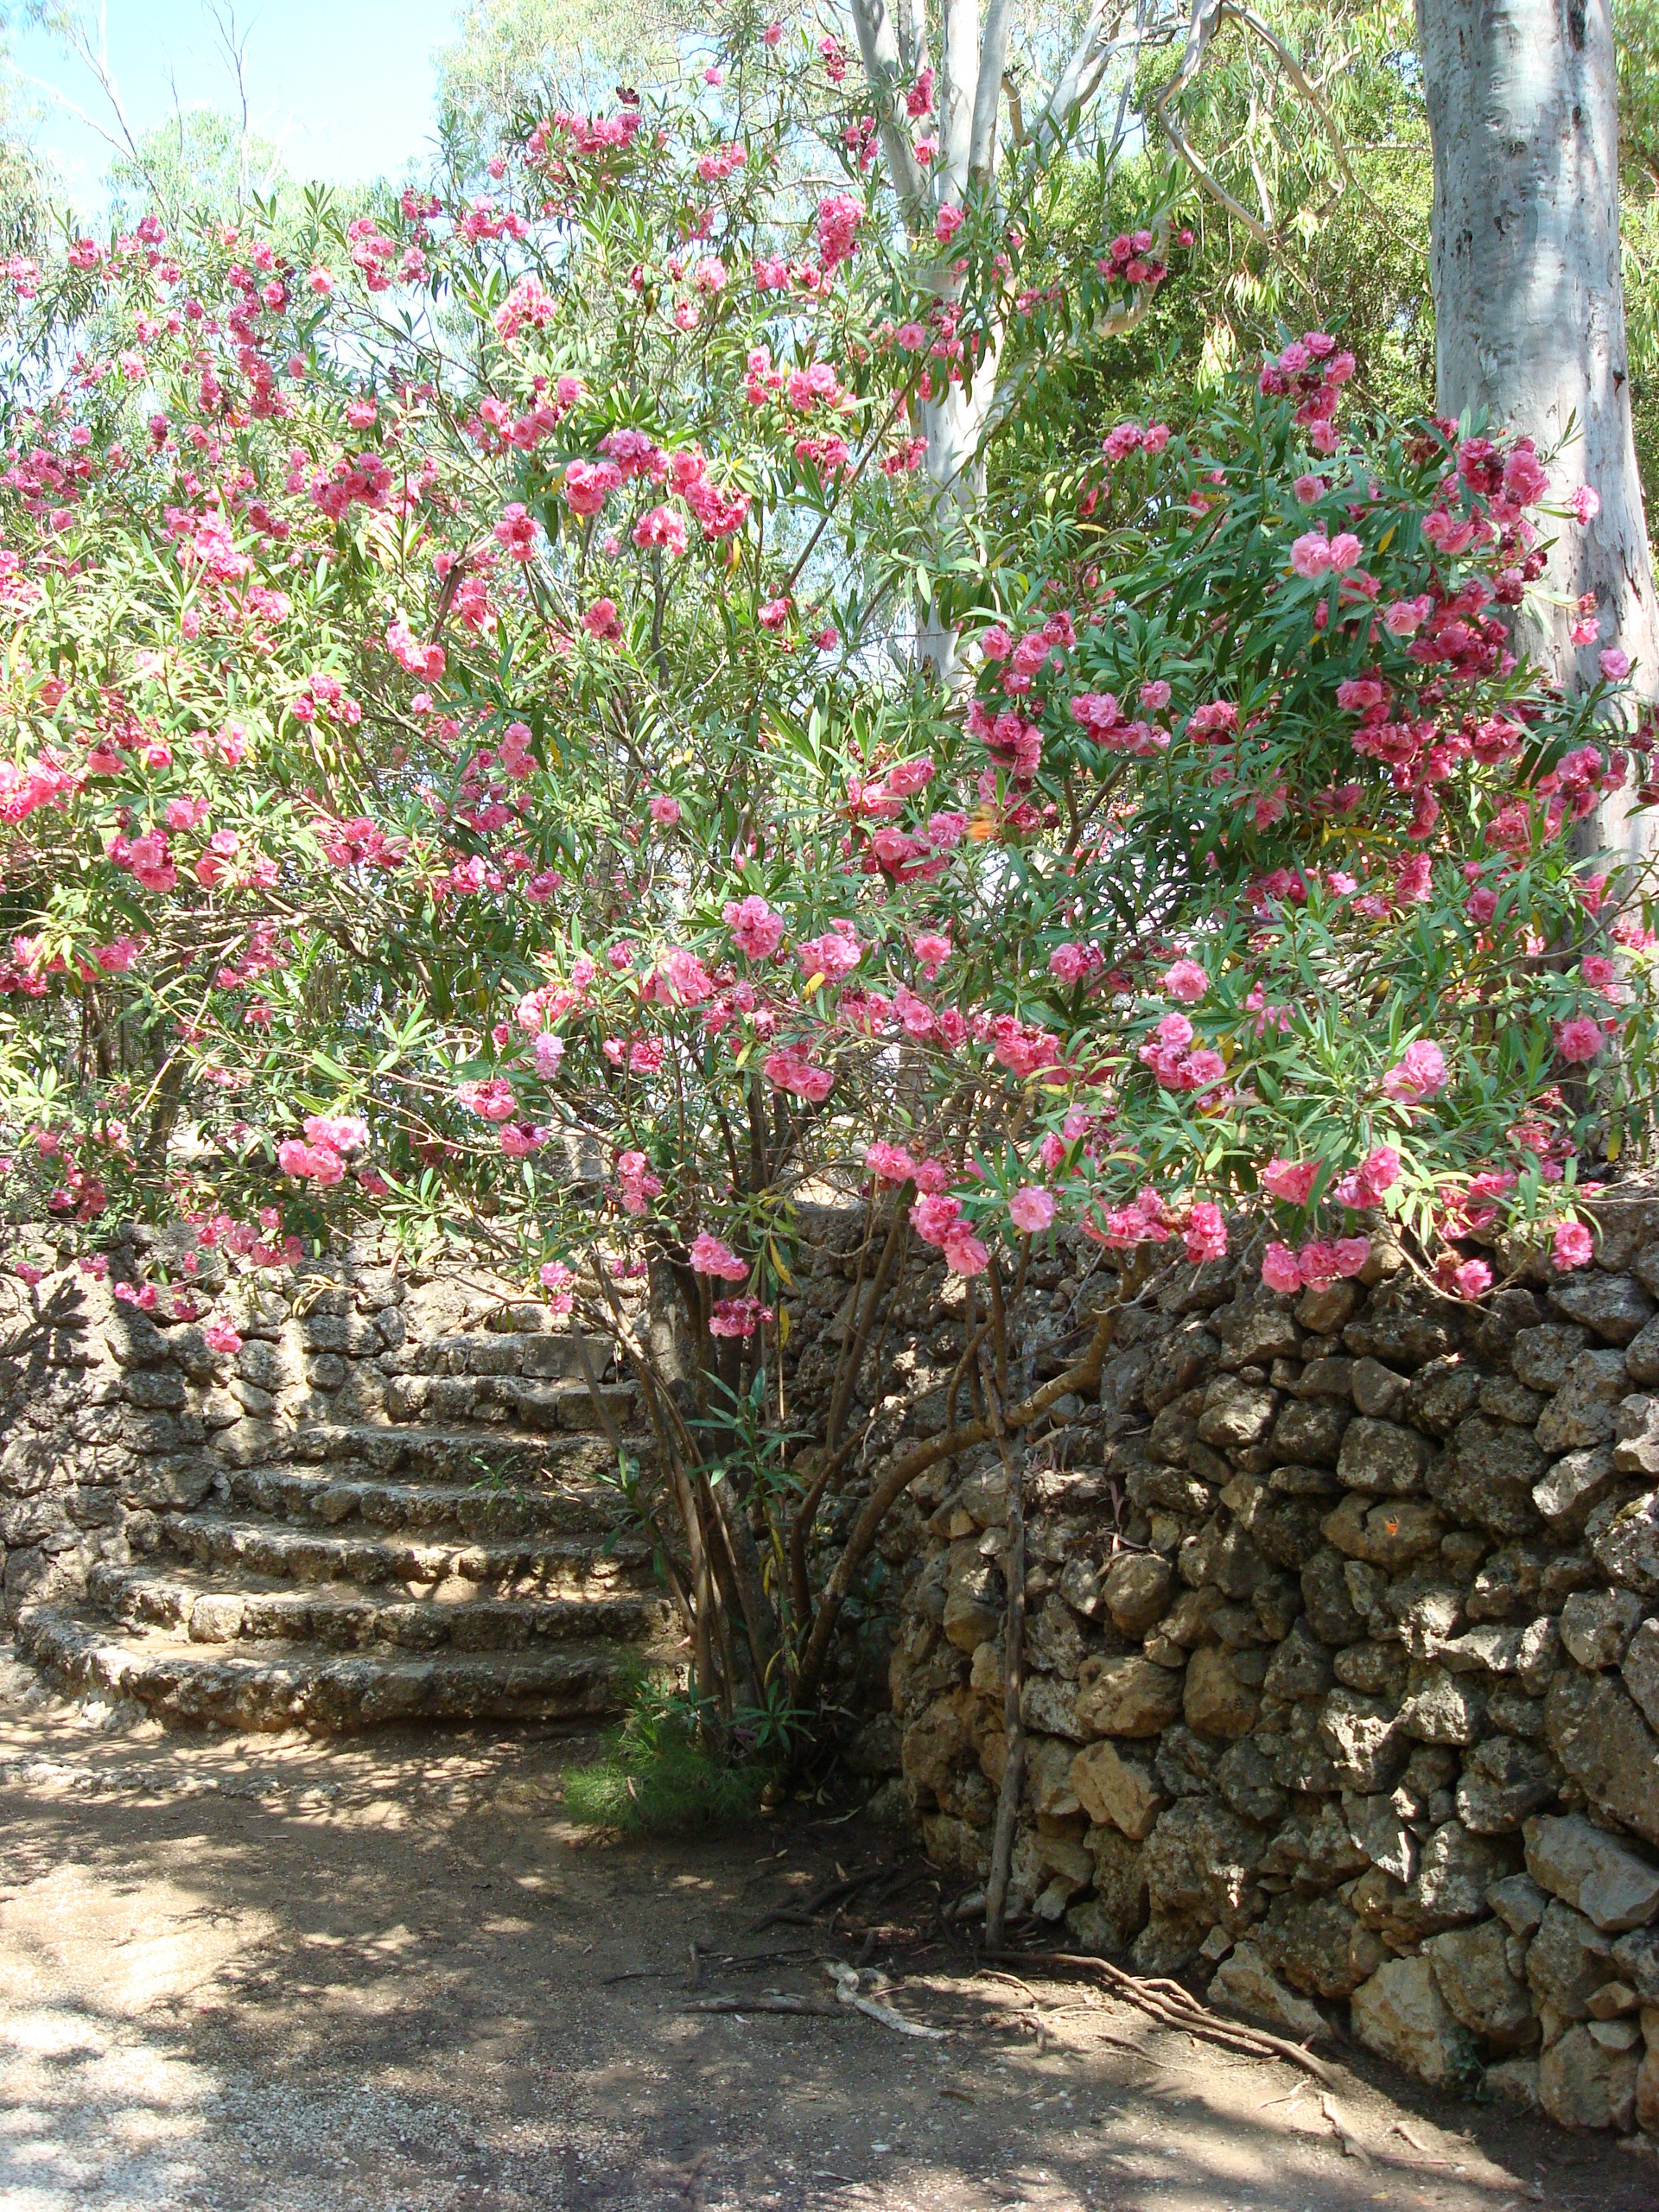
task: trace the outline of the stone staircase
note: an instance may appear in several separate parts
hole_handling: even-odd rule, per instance
[[[207,1439],[192,1469],[172,1464],[168,1487],[188,1503],[129,1519],[126,1541],[89,1566],[82,1590],[44,1593],[14,1618],[17,1648],[61,1688],[136,1700],[168,1721],[340,1732],[391,1724],[473,1721],[592,1721],[618,1715],[642,1672],[671,1667],[680,1656],[677,1618],[652,1570],[649,1542],[620,1526],[617,1491],[601,1478],[615,1465],[583,1382],[549,1370],[573,1364],[569,1338],[494,1335],[421,1346],[412,1363],[441,1380],[403,1373],[381,1402],[430,1420],[440,1393],[445,1421],[308,1418],[339,1406],[313,1390],[292,1428],[262,1421]],[[636,1413],[631,1389],[611,1384],[602,1391],[612,1421],[625,1431]],[[533,1382],[514,1376],[515,1352],[533,1365]],[[476,1359],[485,1376],[468,1388],[458,1382]]]

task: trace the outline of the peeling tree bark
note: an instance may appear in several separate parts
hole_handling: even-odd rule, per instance
[[[1609,0],[1417,0],[1417,34],[1434,157],[1432,258],[1439,406],[1449,416],[1484,408],[1505,428],[1534,435],[1541,451],[1560,445],[1551,477],[1564,490],[1590,485],[1602,505],[1589,526],[1565,525],[1552,555],[1545,587],[1560,602],[1528,614],[1517,640],[1548,677],[1569,691],[1596,681],[1596,646],[1572,646],[1568,601],[1593,591],[1603,614],[1601,645],[1618,642],[1638,665],[1638,688],[1659,696],[1659,619],[1632,434],[1619,247],[1617,79]],[[1600,842],[1637,861],[1659,841],[1647,817],[1611,804],[1602,814]]]

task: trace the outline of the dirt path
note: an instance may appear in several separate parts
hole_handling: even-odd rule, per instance
[[[967,1952],[926,1943],[925,1886],[895,1894],[871,1963],[890,1965],[893,2001],[910,2018],[950,2029],[944,2042],[913,2041],[860,2016],[735,2015],[690,2009],[711,1995],[830,1989],[821,1961],[848,1948],[843,1932],[757,1921],[886,1848],[880,1836],[791,1812],[739,1844],[596,1846],[560,1820],[558,1773],[582,1746],[524,1735],[348,1744],[99,1732],[65,1707],[21,1705],[16,1670],[0,1667],[0,2206],[9,2212],[687,2212],[804,2207],[917,2212],[1357,2212],[1365,2206],[1651,2212],[1659,2197],[1659,2159],[1401,2089],[1368,2061],[1345,2075],[1337,2106],[1368,2157],[1344,2156],[1312,2086],[1286,2065],[1235,2060],[1054,1980],[1033,1980],[1045,2017],[1039,2040],[1020,1990],[974,1974]]]

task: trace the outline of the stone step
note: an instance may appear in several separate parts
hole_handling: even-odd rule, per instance
[[[112,1629],[108,1622],[69,1608],[47,1605],[24,1611],[16,1626],[19,1645],[42,1671],[72,1693],[95,1690],[137,1700],[164,1719],[263,1730],[304,1726],[321,1732],[343,1732],[389,1725],[439,1721],[592,1721],[614,1718],[626,1707],[642,1667],[639,1648],[609,1643],[562,1642],[522,1652],[442,1652],[420,1657],[378,1652],[342,1655],[308,1643],[244,1647],[195,1643],[174,1633]]]
[[[264,1516],[205,1512],[167,1514],[161,1524],[168,1549],[202,1567],[306,1583],[402,1584],[413,1592],[458,1581],[504,1596],[571,1594],[582,1588],[613,1588],[635,1578],[650,1560],[648,1541],[630,1535],[532,1536],[521,1541],[402,1540],[366,1524],[315,1533]]]
[[[117,1621],[139,1627],[175,1630],[197,1645],[278,1640],[346,1651],[383,1646],[410,1651],[507,1651],[573,1638],[605,1637],[620,1645],[659,1641],[672,1633],[671,1609],[661,1599],[635,1590],[543,1599],[408,1599],[338,1583],[308,1588],[257,1576],[245,1577],[231,1588],[201,1570],[145,1563],[134,1566],[99,1565],[89,1575],[88,1596]]]
[[[438,1376],[402,1375],[388,1379],[385,1394],[387,1409],[401,1421],[422,1416],[435,1423],[469,1420],[509,1421],[537,1432],[603,1433],[604,1421],[583,1382],[540,1380],[513,1376]],[[626,1427],[637,1415],[639,1400],[636,1385],[627,1382],[601,1385],[599,1395],[605,1414],[618,1427]]]
[[[277,1434],[264,1457],[251,1465],[329,1465],[348,1462],[353,1474],[400,1477],[404,1479],[470,1484],[493,1477],[533,1484],[570,1478],[590,1479],[615,1467],[615,1452],[605,1436],[583,1433],[528,1433],[512,1427],[456,1428],[403,1425],[316,1423]],[[645,1440],[626,1439],[630,1451],[645,1455]]]
[[[452,1333],[411,1348],[408,1372],[423,1377],[518,1376],[537,1382],[557,1381],[585,1384],[581,1345],[574,1332],[478,1330]],[[594,1377],[602,1377],[618,1353],[614,1340],[588,1336],[584,1340]]]
[[[399,1482],[346,1473],[315,1473],[291,1468],[271,1466],[226,1472],[214,1484],[216,1496],[231,1510],[331,1527],[353,1519],[409,1535],[448,1530],[474,1540],[513,1538],[536,1532],[606,1535],[614,1521],[615,1496],[590,1482],[565,1482],[556,1490],[524,1489],[492,1478],[471,1484]]]

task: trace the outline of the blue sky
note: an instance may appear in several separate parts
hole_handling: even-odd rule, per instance
[[[431,133],[435,51],[449,36],[460,0],[245,0],[238,9],[238,27],[248,24],[247,72],[252,122],[260,133],[281,147],[289,173],[342,182],[399,169]],[[232,90],[212,27],[198,0],[107,0],[108,60],[135,130],[165,121],[174,111],[174,80],[182,105],[229,106]],[[89,214],[100,207],[110,149],[90,127],[48,103],[39,136],[76,203]],[[95,82],[42,33],[17,31],[9,41],[12,61],[24,75],[57,87],[79,106],[105,122],[109,113]]]

